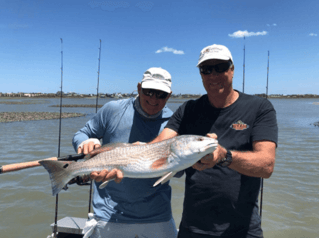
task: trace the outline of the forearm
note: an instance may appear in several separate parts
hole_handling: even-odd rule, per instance
[[[178,134],[178,133],[171,129],[167,128],[165,128],[160,134],[160,135],[156,137],[153,141],[149,142],[150,143],[154,143],[158,142],[172,138],[179,135]]]
[[[104,128],[101,123],[99,113],[98,114],[86,123],[85,126],[75,133],[72,142],[74,149],[77,151],[78,146],[84,141],[91,138],[96,138],[100,139],[102,136],[103,131],[104,133]]]
[[[253,177],[257,177],[268,178],[270,177],[273,171],[275,162],[275,154],[258,151],[241,152],[237,151],[232,151],[232,158],[233,160],[229,167],[230,168],[237,171],[242,174]]]
[[[232,162],[228,167],[244,175],[252,177],[256,177],[269,178],[273,172],[275,161],[275,155],[276,143],[269,141],[257,141],[253,143],[253,150],[245,152],[237,151],[231,151],[232,155]],[[214,152],[203,157],[200,161],[200,163],[193,164],[193,168],[201,171],[202,170],[213,167],[226,157],[227,150],[223,146],[219,145]]]

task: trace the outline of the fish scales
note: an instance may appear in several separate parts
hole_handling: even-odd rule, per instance
[[[89,159],[82,164],[78,164],[78,167],[73,167],[79,170],[80,174],[90,172],[106,169],[110,170],[116,168],[123,170],[124,175],[129,174],[131,170],[136,172],[138,171],[146,173],[148,172],[151,173],[155,168],[151,169],[151,164],[157,160],[162,158],[167,159],[170,153],[170,146],[172,142],[176,140],[176,138],[172,138],[172,139],[158,143],[154,144],[150,144],[138,146],[124,147],[120,147],[109,151],[103,152]],[[126,169],[128,167],[131,169]]]
[[[40,161],[39,163],[49,172],[52,188],[53,195],[55,195],[73,178],[79,175],[88,174],[94,171],[100,171],[104,169],[111,170],[117,168],[123,172],[124,177],[139,178],[151,178],[163,176],[159,181],[163,183],[170,179],[175,173],[191,166],[207,154],[213,152],[216,148],[218,144],[217,140],[208,137],[191,135],[182,135],[161,142],[150,144],[136,145],[120,143],[118,146],[113,144],[109,147],[106,145],[94,151],[85,157],[85,161],[65,163],[58,161]]]

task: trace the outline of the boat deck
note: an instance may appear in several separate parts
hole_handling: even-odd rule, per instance
[[[70,217],[65,217],[57,221],[57,231],[58,233],[57,238],[83,238],[82,231],[85,225],[85,223],[87,219],[86,218]],[[52,231],[53,231],[54,227],[54,223],[51,223]]]

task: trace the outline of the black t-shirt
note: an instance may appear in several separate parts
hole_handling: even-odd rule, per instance
[[[216,164],[214,167],[200,172],[189,167],[186,171],[186,175],[184,207],[181,225],[191,230],[195,233],[204,234],[215,236],[229,236],[237,234],[244,234],[239,237],[246,237],[246,234],[258,237],[262,236],[262,231],[260,227],[260,218],[258,214],[258,195],[260,187],[260,178],[251,177],[243,175],[227,167],[222,167]],[[258,97],[245,94],[239,92],[239,97],[233,104],[228,107],[219,109],[215,108],[209,103],[207,94],[198,99],[185,102],[173,115],[166,126],[181,135],[189,134],[202,135],[209,133],[217,133],[219,144],[229,150],[242,151],[252,151],[252,141],[265,140],[272,141],[277,144],[278,136],[278,131],[276,117],[276,113],[272,105],[268,100]]]

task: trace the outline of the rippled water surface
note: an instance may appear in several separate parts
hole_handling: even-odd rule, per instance
[[[279,146],[277,150],[275,170],[271,178],[264,181],[264,190],[262,224],[265,237],[304,237],[311,238],[319,236],[319,127],[313,127],[312,123],[319,121],[319,105],[314,104],[318,99],[270,99],[276,109],[279,128]],[[0,238],[31,237],[44,238],[52,233],[50,224],[54,222],[55,198],[51,194],[51,187],[47,172],[42,167],[38,167],[0,175],[0,234]],[[58,146],[59,120],[47,120],[45,121],[32,121],[5,123],[0,123],[1,143],[0,165],[29,161],[58,156]],[[89,195],[87,186],[81,187],[74,185],[67,191],[61,192],[59,196],[59,212],[58,219],[68,216],[87,217]],[[62,112],[70,112],[87,113],[85,117],[62,119],[61,155],[75,154],[71,142],[74,133],[86,123],[95,113],[95,108],[63,108]],[[29,102],[25,104],[2,104],[1,101],[10,101],[6,99],[0,99],[0,112],[59,112],[59,108],[50,106],[59,104],[59,99],[23,99]],[[173,190],[172,205],[175,220],[178,226],[181,217],[184,186],[184,176],[183,178],[170,180]],[[95,99],[63,99],[63,104],[95,104]],[[174,111],[183,101],[179,103],[174,102],[167,105]],[[109,100],[100,98],[99,104],[103,104]]]

